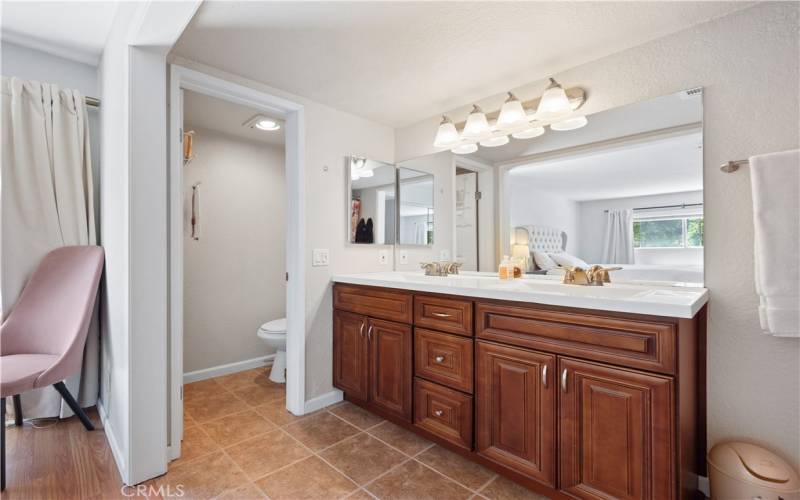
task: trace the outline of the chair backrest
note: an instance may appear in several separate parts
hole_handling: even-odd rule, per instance
[[[0,328],[0,351],[2,355],[17,354],[51,354],[60,356],[59,364],[80,367],[86,337],[93,311],[104,261],[104,250],[98,246],[69,246],[55,249],[45,256],[25,286],[13,309]]]

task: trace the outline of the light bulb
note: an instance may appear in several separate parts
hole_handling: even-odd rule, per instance
[[[522,131],[518,132],[512,133],[512,137],[516,139],[528,139],[537,137],[543,135],[545,131],[544,127],[539,126],[535,127],[532,127]]]
[[[572,112],[572,107],[564,89],[555,80],[551,78],[550,85],[546,90],[542,96],[539,103],[536,114],[536,118],[540,120],[557,120],[567,115]]]
[[[460,142],[460,138],[457,130],[451,119],[444,115],[443,114],[433,145],[438,148],[446,148],[454,146]]]
[[[581,115],[557,122],[551,124],[550,127],[552,130],[559,131],[566,131],[575,130],[583,127],[589,123],[586,117]]]
[[[463,155],[464,154],[468,154],[478,151],[478,146],[472,142],[467,144],[462,144],[455,147],[451,149],[452,153]]]
[[[271,119],[265,118],[256,122],[255,127],[261,130],[268,131],[274,131],[279,129],[280,125],[275,121]]]
[[[479,145],[486,147],[496,147],[504,145],[509,143],[509,139],[507,135],[503,135],[499,136],[496,136],[480,141]]]
[[[462,133],[462,138],[473,140],[480,140],[489,136],[491,132],[486,116],[479,106],[473,104],[473,108],[470,114],[467,118],[464,129]]]
[[[509,91],[507,99],[501,108],[496,124],[497,128],[508,131],[514,129],[527,125],[528,121],[526,113],[519,99],[510,92]]]

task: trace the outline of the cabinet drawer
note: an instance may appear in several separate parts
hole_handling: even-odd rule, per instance
[[[473,336],[473,321],[472,302],[467,300],[461,300],[424,295],[414,295],[414,325],[460,335]]]
[[[415,375],[468,393],[473,393],[473,339],[435,332],[416,327],[414,336],[415,342]]]
[[[415,377],[414,384],[415,403],[414,420],[415,425],[450,442],[466,449],[472,449],[472,414],[473,404],[472,397],[459,392]]]
[[[476,306],[477,323],[476,334],[478,338],[514,345],[612,363],[670,374],[675,373],[676,353],[676,325],[672,323],[548,310],[522,305],[510,305],[486,302],[478,302]]]
[[[341,284],[335,284],[333,295],[333,305],[335,309],[343,310],[365,315],[371,317],[410,324],[412,320],[412,295],[405,292],[380,288]]]

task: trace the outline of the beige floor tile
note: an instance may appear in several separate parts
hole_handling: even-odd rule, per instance
[[[407,459],[406,456],[396,451],[365,433],[361,433],[353,438],[347,439],[323,451],[320,456],[357,483],[363,485]]]
[[[374,426],[382,422],[382,418],[375,415],[360,407],[349,402],[345,402],[330,408],[327,410],[361,429],[366,429]]]
[[[273,384],[268,379],[268,369],[262,367],[235,373],[215,378],[217,382],[224,386],[227,390],[232,391],[253,385],[262,385]]]
[[[268,383],[270,384],[253,384],[231,391],[253,408],[285,397],[285,385]]]
[[[357,490],[348,496],[347,495],[347,500],[374,500],[375,498],[362,488],[362,489]]]
[[[310,414],[299,416],[295,416],[286,409],[286,405],[285,398],[281,398],[256,407],[253,409],[258,413],[276,425],[281,426],[291,423],[310,416]]]
[[[541,495],[531,491],[520,485],[502,476],[497,476],[487,487],[480,491],[480,494],[491,500],[549,500],[549,497]]]
[[[203,457],[179,467],[171,467],[168,473],[155,480],[156,485],[169,489],[175,497],[179,488],[183,491],[182,498],[193,499],[209,499],[221,494],[227,490],[234,489],[248,482],[247,478],[225,453],[220,451]]]
[[[170,463],[170,467],[178,466],[191,461],[201,456],[206,455],[212,452],[220,450],[220,447],[198,426],[194,426],[184,429],[184,435],[181,444],[181,457]]]
[[[251,500],[264,499],[266,498],[262,491],[253,483],[247,483],[232,490],[229,490],[216,498],[216,500]]]
[[[387,421],[368,430],[370,434],[411,456],[416,454],[433,444],[431,442],[393,423]]]
[[[228,416],[201,424],[200,424],[210,438],[220,446],[227,447],[238,443],[245,440],[265,433],[275,429],[275,425],[254,411],[249,410],[244,412]]]
[[[230,447],[225,450],[236,463],[250,478],[254,480],[278,469],[310,455],[307,449],[281,430],[275,430],[261,436],[251,439]]]
[[[338,472],[316,456],[312,456],[255,482],[270,499],[281,500],[331,499],[344,497],[357,488],[357,485]]]
[[[447,500],[466,499],[472,496],[472,492],[415,461],[411,460],[396,468],[364,488],[380,499],[391,500]]]
[[[225,388],[218,383],[217,379],[208,379],[183,385],[183,390],[184,402],[213,395],[221,392],[225,392]]]
[[[313,450],[317,451],[336,443],[359,432],[357,428],[326,412],[319,413],[286,426],[283,429],[304,444]]]
[[[461,484],[473,490],[477,490],[484,485],[495,476],[494,472],[459,455],[443,448],[439,446],[434,446],[416,457],[416,459],[442,473]]]
[[[249,407],[246,403],[231,393],[225,392],[220,392],[215,394],[202,397],[196,399],[184,400],[184,406],[194,420],[200,423],[205,422],[247,410]]]
[[[196,421],[192,418],[188,411],[187,412],[184,408],[183,417],[183,425],[184,429],[196,425]]]

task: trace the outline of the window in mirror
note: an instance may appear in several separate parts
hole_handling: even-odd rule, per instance
[[[428,173],[401,167],[398,170],[399,208],[399,222],[398,241],[399,245],[412,245],[431,246],[434,241],[434,176]]]
[[[349,207],[348,242],[358,244],[394,244],[395,240],[396,214],[395,169],[393,165],[360,157],[353,156],[348,158],[346,175],[349,195]]]

